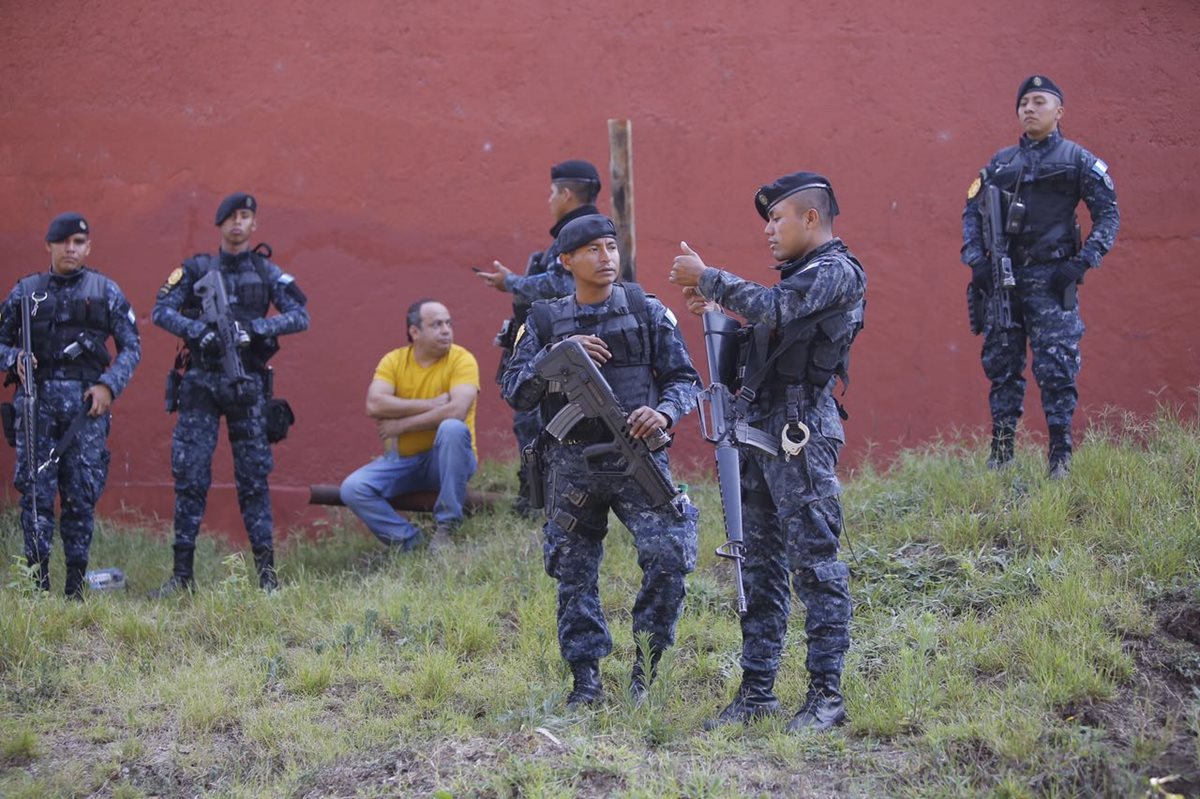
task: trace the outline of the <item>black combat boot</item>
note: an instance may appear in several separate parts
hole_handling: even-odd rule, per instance
[[[64,596],[68,599],[78,601],[83,601],[83,587],[87,566],[87,561],[80,562],[67,562],[66,569],[66,578]]]
[[[843,698],[840,692],[840,677],[833,675],[818,676],[814,675],[804,703],[799,711],[786,726],[786,731],[792,733],[808,730],[823,732],[844,724],[847,718]]]
[[[744,670],[740,687],[732,702],[722,710],[716,718],[705,721],[703,725],[705,730],[712,730],[723,725],[737,723],[748,723],[757,718],[776,714],[779,710],[779,702],[773,693],[775,676],[774,672],[764,671]]]
[[[194,548],[174,545],[174,568],[172,576],[159,588],[151,592],[149,596],[153,599],[166,598],[184,590],[191,592],[195,589],[193,570],[194,556]]]
[[[50,590],[49,571],[49,559],[48,555],[45,559],[37,560],[27,559],[28,566],[33,570],[32,577],[35,588],[46,593]]]
[[[1048,459],[1048,474],[1051,479],[1062,479],[1068,476],[1070,472],[1072,455],[1072,439],[1070,426],[1049,426],[1049,435],[1050,439]]]
[[[990,455],[987,461],[987,468],[997,470],[1006,466],[1012,461],[1014,454],[1015,426],[1011,423],[998,423],[993,425]]]
[[[573,688],[567,698],[566,703],[568,707],[577,707],[581,705],[589,705],[600,701],[603,692],[597,660],[589,660],[569,663],[573,676]]]
[[[650,654],[650,664],[649,675],[646,674],[640,647],[635,655],[635,661],[631,670],[630,693],[636,705],[640,704],[645,698],[648,693],[650,684],[654,679],[657,673],[657,666],[662,654],[662,650],[652,647]]]
[[[268,593],[274,592],[278,587],[278,580],[274,564],[273,547],[256,548],[253,552],[260,588]]]

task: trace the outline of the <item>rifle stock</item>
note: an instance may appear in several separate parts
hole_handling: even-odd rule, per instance
[[[565,340],[554,346],[537,364],[537,374],[559,386],[559,390],[567,396],[568,403],[546,426],[546,431],[561,442],[575,425],[585,419],[595,419],[604,425],[612,435],[612,441],[588,445],[582,452],[592,474],[620,477],[632,477],[642,487],[655,507],[668,503],[677,495],[675,487],[659,468],[652,456],[652,444],[645,439],[637,439],[631,435],[625,412],[598,368],[578,341]],[[619,455],[626,466],[619,472],[609,472],[591,468],[591,460],[609,453]],[[657,439],[658,449],[670,439],[665,432]]]

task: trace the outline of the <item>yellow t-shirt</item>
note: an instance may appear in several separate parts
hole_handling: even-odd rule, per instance
[[[410,345],[388,352],[376,367],[374,378],[393,384],[395,396],[407,399],[430,399],[447,392],[454,386],[467,384],[479,388],[480,382],[477,360],[469,351],[458,345],[452,345],[448,355],[427,367],[423,367],[414,359]],[[407,432],[398,438],[398,455],[409,456],[432,450],[436,430]],[[472,402],[465,420],[471,435],[472,447],[477,456],[475,425],[476,402]]]

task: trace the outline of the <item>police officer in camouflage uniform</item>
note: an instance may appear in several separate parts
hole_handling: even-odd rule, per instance
[[[261,588],[270,591],[277,587],[273,549],[273,530],[268,481],[274,463],[269,445],[267,417],[272,381],[266,362],[278,349],[277,336],[305,331],[310,323],[305,298],[294,278],[250,245],[250,237],[257,228],[258,205],[252,195],[237,192],[223,199],[214,218],[222,239],[219,255],[198,254],[173,271],[159,293],[151,318],[156,325],[183,339],[186,349],[176,364],[185,370],[178,388],[178,418],[172,441],[172,472],[175,482],[174,573],[153,595],[162,596],[194,587],[194,549],[211,481],[211,464],[221,416],[225,416],[233,457],[238,501],[252,549]],[[201,307],[194,285],[211,270],[220,270],[232,312],[246,340],[239,353],[249,380],[246,386],[234,386],[222,371],[220,360],[224,347],[214,325],[199,319]],[[268,316],[272,304],[279,313]]]
[[[1063,137],[1057,126],[1064,112],[1062,91],[1047,76],[1035,75],[1022,82],[1017,95],[1017,115],[1025,131],[1018,144],[999,151],[970,187],[963,215],[962,261],[971,268],[974,288],[989,296],[994,289],[980,210],[981,188],[993,183],[1003,191],[1005,215],[1019,231],[1009,236],[1009,249],[1016,285],[1011,295],[1013,326],[1006,329],[989,317],[983,327],[982,364],[991,384],[989,399],[993,428],[989,466],[996,469],[1012,461],[1015,429],[1024,407],[1026,344],[1032,352],[1034,376],[1039,387],[1050,437],[1048,465],[1051,476],[1062,477],[1069,472],[1072,450],[1071,421],[1077,402],[1076,378],[1080,367],[1079,343],[1085,329],[1074,298],[1087,270],[1097,267],[1116,239],[1120,221],[1113,181],[1106,163],[1076,143]],[[1080,246],[1076,207],[1082,198],[1093,220],[1089,236]],[[1008,209],[1024,205],[1023,220]]]
[[[512,355],[516,332],[524,322],[532,302],[542,299],[554,299],[570,295],[575,287],[572,277],[561,265],[553,240],[545,251],[531,253],[528,259],[524,275],[519,277],[497,260],[493,264],[495,272],[479,272],[479,277],[494,289],[513,294],[513,315],[503,326],[495,342],[503,349],[496,378],[498,383]],[[601,189],[601,182],[595,166],[584,160],[572,159],[553,165],[550,170],[551,184],[548,202],[555,223],[549,231],[554,240],[566,224],[577,218],[598,213],[594,204]],[[542,428],[540,413],[536,409],[514,412],[513,429],[520,452],[532,443]],[[519,468],[519,489],[514,509],[522,515],[530,516],[527,468]]]
[[[640,485],[626,478],[591,473],[583,455],[588,446],[612,440],[606,428],[594,420],[583,420],[559,443],[548,436],[542,451],[547,474],[544,558],[546,572],[558,581],[558,634],[561,652],[574,674],[568,705],[592,704],[602,697],[598,660],[611,652],[612,642],[599,601],[598,578],[610,508],[632,533],[644,578],[633,608],[633,632],[650,634],[650,668],[637,657],[631,673],[631,689],[635,697],[643,696],[662,650],[672,644],[685,593],[685,575],[694,569],[697,551],[697,511],[684,494],[655,508]],[[501,384],[504,397],[515,409],[530,410],[541,404],[544,419],[551,419],[564,402],[563,394],[548,393],[548,382],[536,373],[537,365],[555,343],[568,339],[579,341],[599,367],[627,415],[631,436],[642,440],[674,425],[695,407],[698,378],[671,312],[635,285],[615,283],[621,270],[614,225],[606,216],[593,215],[576,218],[561,229],[556,242],[563,266],[575,277],[574,295],[533,305]],[[592,462],[597,470],[620,471],[620,456],[604,455]],[[670,474],[666,451],[660,448],[652,457],[665,474]]]
[[[60,528],[66,564],[65,596],[81,600],[93,529],[94,507],[106,483],[110,456],[106,442],[111,424],[110,406],[127,385],[140,358],[141,349],[134,311],[115,282],[84,264],[91,248],[91,229],[82,215],[66,212],[52,220],[45,238],[51,261],[50,269],[21,279],[0,308],[0,363],[22,382],[15,395],[16,487],[22,493],[21,512],[26,558],[40,590],[49,591],[49,568],[56,492],[61,500]],[[23,387],[26,376],[18,363],[22,340],[21,307],[23,296],[31,297],[31,343],[34,354],[37,391],[36,424],[36,453],[26,452],[23,413],[28,398]],[[31,457],[38,473],[31,493],[28,464]],[[112,358],[106,345],[111,336],[118,354]],[[36,515],[30,494],[37,494]]]
[[[772,455],[754,447],[740,445],[747,611],[742,620],[742,683],[734,699],[706,728],[779,712],[779,702],[772,691],[786,635],[791,585],[805,606],[809,687],[805,701],[786,729],[827,730],[846,721],[840,684],[852,610],[848,567],[837,559],[842,520],[836,464],[844,439],[842,410],[831,393],[839,376],[846,378],[850,343],[862,324],[866,277],[860,264],[831,229],[839,209],[829,180],[812,172],[798,172],[761,187],[755,198],[756,211],[767,221],[765,231],[781,280],[771,288],[708,266],[685,243],[672,268],[671,281],[684,287],[691,311],[714,310],[714,303],[743,316],[750,326],[740,360],[745,368],[741,392],[747,401],[744,420],[776,441],[802,443],[806,431],[810,438],[796,456]],[[747,382],[759,382],[756,391]]]

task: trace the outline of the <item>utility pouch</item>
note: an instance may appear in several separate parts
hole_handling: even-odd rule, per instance
[[[9,446],[16,447],[16,415],[14,403],[7,402],[0,404],[0,419],[2,419],[3,429],[4,436]]]
[[[266,435],[269,443],[276,443],[286,438],[290,428],[295,422],[295,416],[287,400],[271,398],[267,401],[265,409],[266,429]]]
[[[1022,229],[1026,208],[1025,204],[1014,199],[1009,205],[1005,223],[1005,235],[1010,236],[1015,236],[1019,235]]]
[[[180,390],[182,379],[182,375],[179,371],[173,370],[169,370],[166,380],[164,408],[167,413],[172,413],[178,410],[180,398]]]
[[[545,505],[545,485],[544,462],[540,451],[535,443],[526,446],[522,451],[521,456],[522,463],[526,470],[528,490],[528,505],[534,509],[543,509]]]

